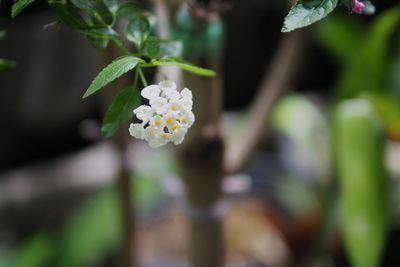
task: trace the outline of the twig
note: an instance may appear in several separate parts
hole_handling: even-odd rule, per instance
[[[304,45],[303,30],[299,30],[294,32],[284,35],[279,43],[277,52],[262,82],[258,93],[255,97],[254,101],[251,106],[249,116],[250,120],[248,124],[250,126],[239,143],[227,144],[226,152],[224,160],[225,171],[228,173],[234,172],[241,168],[261,139],[265,130],[268,116],[273,105],[280,96],[284,94],[295,75],[297,70]]]

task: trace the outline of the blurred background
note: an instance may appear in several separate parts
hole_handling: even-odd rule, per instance
[[[225,267],[302,266],[400,266],[400,114],[400,11],[397,0],[375,2],[377,11],[373,16],[357,16],[342,6],[326,19],[301,32],[306,43],[301,51],[302,59],[285,94],[276,101],[266,117],[261,139],[243,166],[223,177],[220,184],[221,196],[213,209],[218,211],[223,236]],[[0,267],[103,267],[121,266],[121,251],[127,234],[124,230],[120,193],[116,185],[121,163],[120,153],[111,140],[102,138],[100,130],[104,109],[103,99],[99,96],[82,100],[81,96],[93,78],[105,64],[102,52],[91,47],[84,36],[58,23],[53,11],[43,1],[36,1],[15,19],[10,18],[12,0],[0,3],[0,29],[7,32],[0,42],[0,57],[15,61],[17,67],[0,72]],[[130,175],[136,245],[133,249],[138,267],[170,267],[190,266],[190,237],[193,231],[191,220],[210,220],[188,203],[188,193],[180,169],[182,159],[171,145],[155,150],[143,142],[131,139],[127,146],[128,165],[134,172]],[[217,74],[223,81],[223,98],[222,131],[226,143],[240,143],[247,130],[252,127],[248,110],[261,85],[282,38],[280,31],[288,7],[283,1],[247,0],[228,1],[221,17],[224,29],[223,33],[217,31],[224,47],[213,57],[218,59],[223,70]],[[174,37],[183,40],[186,47],[202,47],[185,52],[188,58],[198,60],[198,53],[215,52],[213,48],[204,48],[198,39],[182,33],[183,14],[176,8],[171,20]],[[170,1],[172,6],[179,6],[179,1]],[[155,73],[145,73],[151,81]]]

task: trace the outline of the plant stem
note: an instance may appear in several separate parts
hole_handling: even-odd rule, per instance
[[[148,84],[141,68],[138,66],[137,69],[137,71],[141,79],[141,81],[144,87],[147,87],[148,85]]]

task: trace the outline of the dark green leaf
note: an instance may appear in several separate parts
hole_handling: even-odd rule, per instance
[[[138,18],[133,19],[127,26],[125,30],[126,36],[128,40],[132,42],[136,45],[138,49],[141,49],[144,42],[148,37],[151,31],[151,27],[149,22],[146,18],[142,17],[138,17]]]
[[[103,49],[107,47],[109,43],[109,40],[107,39],[95,37],[91,35],[87,35],[87,38],[91,45],[97,49]]]
[[[140,7],[132,3],[128,3],[123,5],[119,8],[117,15],[130,21],[140,16],[140,15],[143,11]]]
[[[156,58],[158,55],[160,51],[160,41],[157,37],[153,36],[149,36],[151,37],[148,37],[146,41],[145,40],[144,49],[145,53],[151,58]]]
[[[8,60],[2,59],[0,57],[0,71],[4,71],[15,68],[17,64],[16,63],[16,62]]]
[[[170,58],[165,58],[158,60],[160,61],[155,61],[152,63],[156,66],[176,66],[181,68],[182,69],[195,74],[203,76],[207,76],[212,77],[210,76],[215,76],[216,73],[212,70],[199,67],[193,65],[187,62],[186,62],[180,58],[174,57],[168,57]]]
[[[0,39],[4,38],[6,34],[6,31],[2,30],[0,32]]]
[[[337,0],[298,0],[296,4],[292,7],[289,13],[285,19],[283,27],[281,32],[289,32],[294,30],[298,28],[304,27],[312,24],[322,19],[334,10],[337,5]]]
[[[136,67],[139,62],[144,62],[141,59],[133,56],[124,56],[115,60],[103,69],[96,77],[92,82],[90,86],[85,93],[83,97],[87,97],[96,92],[112,81],[129,71]]]
[[[103,26],[110,25],[112,24],[114,20],[113,15],[107,6],[102,1],[98,0],[70,0],[73,5],[90,15],[91,18],[94,25],[95,26]]]
[[[86,23],[77,11],[77,9],[67,4],[56,1],[50,1],[48,2],[51,7],[56,13],[61,22],[62,22],[69,27],[74,30],[84,30],[88,28],[88,26]]]
[[[127,121],[133,116],[133,109],[140,104],[140,97],[138,91],[134,88],[130,87],[125,89],[118,93],[118,94],[114,99],[107,112],[104,119],[102,127],[102,132],[105,137],[110,137]]]
[[[89,29],[80,31],[83,33],[94,38],[96,38],[105,40],[114,39],[118,39],[120,38],[118,33],[117,32],[110,28],[91,28]]]
[[[12,18],[14,18],[25,8],[30,4],[34,2],[36,0],[14,0],[14,3],[12,7],[12,15],[11,13]]]

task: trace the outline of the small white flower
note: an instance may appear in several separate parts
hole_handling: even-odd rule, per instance
[[[142,89],[141,93],[142,97],[143,97],[150,100],[156,97],[158,97],[161,91],[161,89],[156,85],[150,85]]]
[[[144,139],[145,137],[145,130],[143,126],[141,124],[137,123],[133,124],[131,122],[129,129],[129,131],[131,135],[132,136],[139,139]]]
[[[153,115],[154,111],[151,107],[145,105],[141,105],[133,111],[134,113],[138,119],[143,121],[144,122],[148,122]]]
[[[144,88],[141,93],[144,98],[149,99],[149,106],[145,105],[140,106],[134,110],[134,113],[139,120],[143,120],[141,124],[137,123],[130,125],[129,131],[132,136],[139,139],[143,139],[147,141],[151,147],[160,147],[172,141],[176,146],[182,143],[189,127],[194,123],[195,117],[192,111],[193,101],[192,93],[188,88],[184,88],[181,92],[178,92],[175,83],[171,81],[163,81],[156,85],[151,85]]]
[[[156,113],[161,115],[165,113],[167,111],[168,107],[168,101],[166,98],[160,97],[156,97],[152,99],[151,98],[150,103],[151,107],[155,110]]]
[[[194,122],[195,120],[195,118],[193,112],[190,111],[190,112],[183,113],[179,118],[180,124],[185,128],[190,128]]]

